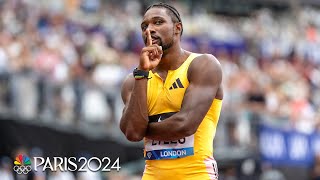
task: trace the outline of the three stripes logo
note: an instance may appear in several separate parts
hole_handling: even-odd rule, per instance
[[[181,82],[179,78],[176,79],[176,80],[169,89],[170,90],[178,88],[184,88],[184,87]]]

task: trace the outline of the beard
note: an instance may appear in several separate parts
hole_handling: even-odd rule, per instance
[[[174,31],[172,31],[172,37],[170,38],[170,42],[166,43],[163,43],[162,38],[158,36],[152,36],[152,37],[157,39],[158,40],[157,44],[160,46],[162,46],[162,50],[165,51],[172,47],[174,43]],[[147,39],[146,36],[144,40],[146,46],[147,43]]]
[[[172,47],[173,43],[173,39],[170,39],[172,40],[168,43],[163,43],[161,39],[162,38],[159,38],[159,42],[158,45],[161,46],[162,46],[162,50],[164,51]]]
[[[160,44],[161,47],[162,45],[162,50],[165,51],[172,47],[172,46],[174,42],[174,32],[172,29],[172,34],[171,41],[167,43],[166,44],[162,43],[162,39],[160,38],[159,38],[161,46]]]

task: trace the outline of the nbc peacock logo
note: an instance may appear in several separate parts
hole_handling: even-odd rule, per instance
[[[25,156],[26,155],[19,154],[16,158],[14,162],[14,165],[13,170],[18,174],[27,174],[32,170],[31,166],[31,162],[29,157]]]

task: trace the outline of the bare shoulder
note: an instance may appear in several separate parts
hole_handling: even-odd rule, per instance
[[[201,87],[209,87],[215,89],[216,94],[214,98],[221,99],[222,101],[223,97],[222,78],[222,70],[220,62],[212,55],[210,54],[204,54],[195,58],[190,65],[188,71],[188,79],[190,83],[194,86]]]
[[[194,76],[206,76],[214,74],[214,75],[219,77],[222,78],[222,72],[221,65],[217,58],[216,58],[211,54],[201,54],[192,61],[189,67],[188,72],[188,77],[189,81]]]

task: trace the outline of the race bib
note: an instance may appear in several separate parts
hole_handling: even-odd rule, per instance
[[[170,141],[165,141],[153,140],[145,138],[145,159],[148,160],[170,159],[182,158],[183,157],[194,155],[194,135],[192,135],[178,140]],[[165,114],[157,115],[149,117],[149,123],[154,123],[159,122],[163,120],[162,118],[167,118],[174,114],[175,113],[167,113]]]

